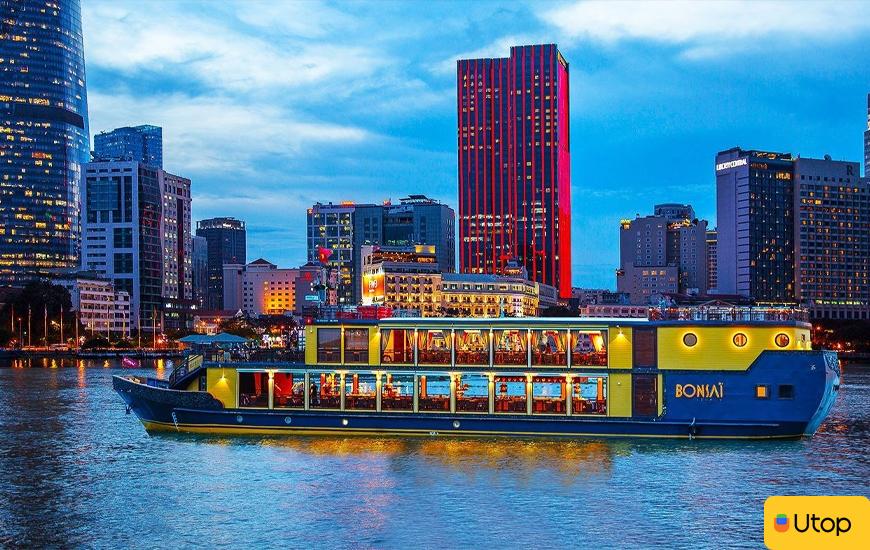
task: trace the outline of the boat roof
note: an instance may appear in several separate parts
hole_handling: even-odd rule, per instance
[[[771,319],[713,319],[709,320],[679,319],[651,320],[644,318],[600,317],[497,317],[463,318],[441,317],[389,317],[378,320],[370,319],[352,319],[318,320],[314,324],[368,325],[388,327],[416,326],[423,325],[435,327],[444,327],[444,325],[473,327],[478,326],[508,326],[515,325],[527,327],[532,326],[576,326],[580,325],[595,326],[736,326],[795,326],[810,328],[810,323],[797,320]]]

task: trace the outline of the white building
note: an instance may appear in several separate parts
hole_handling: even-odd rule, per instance
[[[248,316],[277,315],[295,311],[295,283],[301,271],[297,268],[280,268],[262,258],[245,265],[237,264],[224,264],[223,279],[224,293],[223,310],[241,310]]]
[[[128,292],[121,290],[116,290],[112,282],[93,273],[78,272],[59,275],[52,282],[67,289],[70,294],[73,313],[77,313],[77,317],[88,333],[103,335],[111,340],[130,337],[131,321],[130,298]]]

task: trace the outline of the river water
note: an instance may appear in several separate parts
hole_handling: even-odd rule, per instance
[[[149,436],[110,388],[113,373],[154,374],[155,368],[133,372],[110,362],[67,366],[42,363],[30,368],[0,368],[0,547],[180,547],[447,547],[474,546],[762,547],[762,509],[766,496],[800,494],[870,494],[870,368],[847,368],[834,412],[814,438],[798,441],[729,442],[622,440],[489,440],[366,438],[234,438],[173,435]],[[161,363],[156,372],[167,376]]]

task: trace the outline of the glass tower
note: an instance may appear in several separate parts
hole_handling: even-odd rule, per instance
[[[94,136],[94,157],[101,160],[127,160],[140,162],[158,168],[163,168],[163,151],[162,128],[157,126],[149,125],[142,125],[133,127],[123,127],[107,132],[100,132]]]
[[[457,61],[458,152],[460,271],[467,273],[500,273],[511,260],[519,260],[534,281],[557,287],[562,298],[571,296],[569,93],[569,66],[555,44],[512,47],[508,58],[470,59]]]
[[[79,190],[82,166],[88,159],[89,146],[84,61],[79,0],[34,0],[26,2],[0,0],[0,284],[22,284],[45,273],[51,268],[72,268],[78,265],[80,249]]]
[[[201,220],[197,222],[196,235],[206,239],[207,285],[204,307],[209,310],[221,310],[223,306],[223,264],[246,264],[246,233],[245,222],[231,217],[220,217],[210,219]]]

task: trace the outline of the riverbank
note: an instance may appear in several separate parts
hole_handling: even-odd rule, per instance
[[[12,360],[29,359],[54,359],[58,360],[69,359],[118,359],[126,357],[138,359],[174,359],[181,358],[184,354],[183,350],[165,349],[102,349],[76,350],[5,349],[0,349],[0,359]]]

